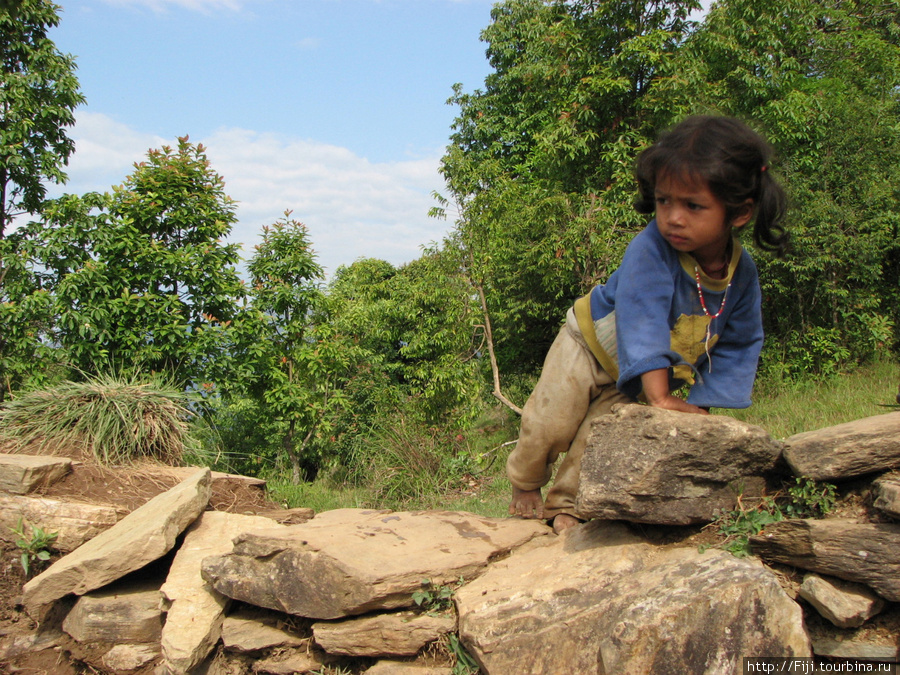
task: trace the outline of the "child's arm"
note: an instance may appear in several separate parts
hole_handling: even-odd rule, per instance
[[[652,406],[670,410],[709,415],[708,411],[672,395],[669,391],[668,369],[657,369],[645,372],[641,376],[642,387],[648,403]]]

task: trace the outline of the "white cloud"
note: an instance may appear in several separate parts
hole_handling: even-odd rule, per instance
[[[392,163],[372,163],[347,149],[313,141],[233,128],[219,130],[207,138],[191,138],[205,146],[213,169],[225,178],[226,193],[237,201],[238,220],[230,239],[243,245],[249,256],[263,226],[275,222],[287,210],[293,210],[292,217],[306,224],[320,262],[331,275],[340,264],[348,264],[361,257],[378,257],[397,265],[419,257],[422,246],[441,239],[449,224],[426,216],[433,203],[431,192],[444,186],[438,171],[440,150],[428,157]],[[108,190],[111,185],[121,183],[151,147],[174,144],[176,139],[164,139],[136,131],[101,114],[81,112],[70,135],[77,145],[68,170],[70,180],[64,191],[76,193]]]

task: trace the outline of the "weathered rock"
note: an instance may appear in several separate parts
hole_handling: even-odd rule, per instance
[[[812,573],[806,575],[801,585],[799,595],[806,600],[825,618],[836,626],[844,628],[860,626],[867,620],[880,612],[885,606],[884,600],[880,598],[866,586],[830,578],[826,579],[816,574]]]
[[[221,639],[226,650],[243,653],[255,652],[276,647],[303,647],[309,645],[309,638],[302,638],[280,626],[278,617],[269,611],[256,608],[242,608],[239,612],[226,617],[222,626]]]
[[[379,660],[376,664],[364,671],[368,675],[452,675],[452,669],[448,667],[436,667],[412,663],[395,661]]]
[[[874,491],[876,496],[874,503],[874,507],[894,518],[900,519],[900,476],[894,474],[877,479],[873,484]]]
[[[79,643],[151,643],[159,640],[162,627],[162,613],[159,606],[160,595],[158,585],[147,581],[135,583],[116,584],[80,597],[62,623],[63,630]]]
[[[30,654],[57,647],[65,638],[64,633],[55,628],[48,630],[22,635],[9,634],[0,638],[0,661],[7,661],[15,659],[25,654]]]
[[[683,673],[719,675],[742,672],[742,659],[749,654],[810,657],[810,646],[802,625],[801,608],[785,595],[773,574],[761,565],[712,550],[702,554],[693,548],[663,548],[644,543],[620,524],[595,521],[570,530],[558,539],[531,543],[492,565],[488,572],[456,591],[460,635],[466,647],[488,673],[580,673]]]
[[[398,656],[413,656],[427,644],[456,629],[456,617],[449,614],[431,615],[408,612],[387,613],[335,622],[314,624],[312,628],[315,642],[329,654],[363,657]]]
[[[784,456],[795,473],[818,481],[839,481],[879,471],[900,467],[900,412],[891,413],[870,417],[823,429],[801,433],[786,439]]]
[[[270,519],[224,512],[208,511],[202,514],[188,529],[170,568],[167,578],[160,590],[164,599],[164,608],[167,614],[161,640],[165,664],[170,673],[187,673],[203,661],[219,639],[224,615],[230,600],[216,591],[202,579],[200,571],[202,560],[206,557],[231,552],[232,539],[245,531],[276,526]]]
[[[69,472],[72,467],[72,459],[62,457],[23,455],[19,454],[0,454],[0,491],[12,494],[21,495],[27,494],[38,487],[51,485]]]
[[[737,494],[758,495],[765,485],[765,478],[774,473],[782,447],[761,428],[723,416],[701,416],[636,405],[626,405],[594,421],[582,464],[580,485],[575,508],[583,517],[679,525],[713,521],[717,511],[734,508]]]
[[[102,664],[111,671],[132,671],[143,667],[159,657],[160,653],[159,645],[154,644],[118,644],[111,648],[102,658]]]
[[[233,553],[204,560],[202,574],[222,594],[255,605],[314,619],[334,619],[375,610],[408,607],[413,604],[412,595],[426,578],[439,585],[476,575],[495,557],[550,531],[542,522],[489,518],[458,512],[401,512],[343,509],[324,513],[305,524],[289,526],[277,531],[247,533],[236,538]]]
[[[319,672],[324,664],[315,654],[297,650],[293,650],[253,662],[253,672],[271,675],[294,675],[298,673],[310,673],[314,671]]]
[[[22,496],[14,497],[0,495],[0,538],[11,539],[9,534],[10,528],[15,528],[20,519],[49,533],[54,532],[58,535],[51,548],[64,553],[70,552],[114,525],[120,517],[115,508],[108,506],[59,501],[54,499]]]
[[[849,637],[836,638],[820,637],[812,637],[813,652],[817,655],[827,657],[868,661],[897,663],[900,659],[900,651],[895,636],[883,637],[874,640],[870,638],[864,639]]]
[[[860,523],[845,519],[805,520],[784,521],[768,526],[764,532],[750,538],[751,550],[766,560],[781,563],[867,585],[884,598],[893,602],[900,601],[900,525]]]
[[[80,595],[102,587],[159,558],[173,548],[177,536],[202,513],[209,499],[210,487],[210,469],[197,470],[193,476],[170,490],[155,497],[110,528],[55,563],[42,573],[25,584],[23,591],[23,603],[30,616],[38,621],[42,620],[55,601],[69,594]]]

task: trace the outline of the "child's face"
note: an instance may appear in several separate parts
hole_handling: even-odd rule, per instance
[[[655,194],[656,200],[656,218],[659,231],[669,244],[678,251],[690,253],[702,266],[715,265],[724,261],[733,227],[740,227],[747,223],[752,214],[750,209],[730,222],[726,222],[726,210],[722,201],[711,192],[704,180],[686,180],[662,174],[657,181]]]

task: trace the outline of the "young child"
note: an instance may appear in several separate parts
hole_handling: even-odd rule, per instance
[[[523,411],[519,442],[507,461],[507,473],[514,489],[509,513],[527,518],[548,518],[558,533],[582,521],[574,509],[582,457],[593,419],[618,403],[642,400],[656,407],[707,415],[710,407],[748,408],[762,342],[761,294],[755,264],[734,235],[755,217],[754,240],[762,248],[782,253],[788,237],[779,223],[785,211],[785,194],[769,173],[770,148],[765,140],[740,121],[729,117],[695,116],[678,123],[638,157],[636,171],[640,193],[637,211],[657,216],[629,243],[620,267],[607,280],[569,309],[565,324],[548,352],[540,378]],[[561,453],[567,453],[544,503],[540,488],[549,482],[552,466]],[[684,384],[692,385],[686,401],[671,394]]]

